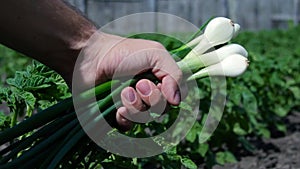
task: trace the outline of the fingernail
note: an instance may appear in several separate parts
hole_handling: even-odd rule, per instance
[[[180,103],[181,99],[181,95],[179,90],[178,89],[175,93],[174,97],[174,101],[178,104]]]
[[[125,94],[125,97],[127,101],[131,102],[135,101],[135,97],[136,99],[135,93],[131,90],[126,93],[128,94]]]
[[[151,89],[149,83],[147,81],[144,81],[140,82],[137,86],[137,90],[142,94],[146,96],[147,96],[151,93]]]

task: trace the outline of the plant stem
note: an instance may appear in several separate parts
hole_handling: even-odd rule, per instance
[[[43,150],[48,149],[46,148],[58,139],[59,139],[63,136],[71,129],[78,123],[77,119],[74,119],[74,120],[66,125],[54,134],[52,135],[44,141],[41,142],[29,150],[27,151],[18,158],[13,160],[12,162],[6,164],[5,166],[8,168],[10,168],[14,166],[21,166],[22,164],[23,163],[32,158],[37,154]]]
[[[64,146],[65,148],[67,142],[72,139],[77,132],[81,130],[82,130],[80,125],[79,124],[75,124],[77,125],[72,129],[66,133],[66,137],[59,143],[58,142],[55,148],[53,148],[53,149],[49,154],[47,159],[43,161],[43,166],[41,166],[41,168],[45,168],[51,161],[60,151],[60,150],[64,149]]]
[[[0,151],[0,154],[4,154],[10,151],[10,153],[1,159],[0,163],[5,163],[18,154],[18,153],[32,145],[36,140],[41,139],[41,137],[47,135],[45,134],[50,134],[56,131],[62,127],[63,127],[63,125],[67,123],[71,120],[75,118],[75,113],[71,113],[67,115],[53,122],[52,122],[25,139],[15,143],[4,149]]]
[[[0,144],[3,144],[17,137],[35,129],[51,121],[59,116],[72,106],[72,99],[68,98],[51,107],[44,110],[36,114],[11,128],[9,128],[0,133]]]
[[[193,34],[187,42],[189,42],[196,38],[204,29],[207,25],[214,17],[212,17],[204,23],[198,30],[198,31]],[[174,54],[179,52],[188,48],[190,48],[190,47],[186,45],[182,45],[182,46],[176,49],[170,51],[171,54]]]
[[[15,110],[13,112],[13,118],[12,116],[10,127],[11,127],[15,126],[17,122],[18,112],[19,111]]]
[[[114,86],[120,82],[119,80],[113,80],[106,82],[99,85],[95,87],[90,89],[83,92],[77,97],[76,97],[73,99],[80,100],[84,100],[89,99],[94,96],[100,94],[105,92],[103,91],[107,91],[110,90],[112,86]]]
[[[73,102],[72,98],[68,98],[64,100],[55,105],[48,108],[40,112],[25,120],[17,125],[15,125],[17,117],[17,111],[14,115],[11,124],[12,127],[7,129],[0,133],[0,145],[1,145],[11,140],[37,128],[53,120],[58,117],[66,111],[73,106]],[[79,95],[76,99],[81,100],[88,99],[96,94],[97,95],[105,92],[111,89],[111,85],[114,85],[118,83],[118,81],[110,81],[105,83],[104,83],[95,87],[95,88],[88,90]]]

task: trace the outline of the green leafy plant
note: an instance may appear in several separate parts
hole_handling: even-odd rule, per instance
[[[225,151],[236,153],[244,149],[251,153],[255,148],[247,139],[250,136],[270,138],[275,133],[280,132],[284,134],[286,131],[286,126],[283,119],[286,115],[294,109],[299,109],[299,96],[300,82],[298,66],[300,64],[298,43],[300,39],[296,36],[300,31],[299,26],[284,30],[276,30],[256,32],[244,32],[233,41],[244,45],[249,51],[249,59],[251,63],[246,73],[242,76],[235,79],[227,79],[228,91],[227,101],[224,114],[218,128],[214,133],[213,137],[208,142],[211,151],[214,147],[219,147],[214,153]],[[222,160],[216,160],[216,163],[223,164]],[[217,157],[221,158],[223,156],[215,156]]]
[[[46,108],[51,106],[55,104],[59,101],[71,96],[68,87],[62,78],[56,73],[52,70],[45,66],[33,60],[33,63],[27,67],[25,71],[16,71],[14,78],[8,78],[6,82],[10,87],[4,87],[0,89],[0,97],[1,101],[6,103],[12,113],[11,126],[12,127],[17,124],[17,117],[30,117],[34,111],[38,111]]]

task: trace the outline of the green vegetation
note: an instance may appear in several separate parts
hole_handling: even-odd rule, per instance
[[[195,124],[181,143],[164,153],[153,157],[137,159],[126,158],[106,152],[93,143],[88,137],[84,136],[69,149],[58,168],[96,168],[100,166],[107,168],[143,168],[147,166],[153,168],[157,167],[166,168],[195,168],[204,162],[209,169],[212,165],[228,163],[236,161],[235,153],[241,150],[252,152],[255,148],[248,140],[249,137],[271,137],[274,130],[285,133],[286,129],[283,119],[291,110],[300,108],[300,76],[299,72],[300,58],[300,37],[296,35],[300,34],[300,27],[294,27],[284,31],[280,30],[241,33],[234,41],[244,46],[249,52],[250,67],[240,78],[227,78],[227,100],[221,122],[211,138],[205,143],[201,142],[200,132],[204,124],[210,103],[211,91],[210,79],[199,79],[199,91],[197,96],[200,100],[200,109],[202,117]],[[0,126],[1,132],[10,125],[16,123],[16,115],[25,114],[30,117],[30,112],[48,107],[71,95],[60,77],[48,68],[35,62],[22,71],[16,72],[14,76],[7,80],[7,86],[0,89],[0,99],[8,104],[12,114],[7,116],[0,112]],[[41,139],[57,134],[61,126],[55,126],[61,121],[67,123],[66,128],[72,128],[77,121],[72,121],[74,115],[69,110],[65,110],[45,123],[49,124],[39,130],[33,129],[10,142],[13,148],[20,146],[17,140],[30,140],[35,133]],[[176,119],[179,110],[175,108],[170,111],[161,124],[150,123],[145,125],[136,125],[132,132],[124,133],[136,137],[149,136],[143,129],[149,127],[156,133],[160,133]],[[44,148],[37,148],[34,160],[28,161],[20,161],[24,166],[31,165],[47,164],[47,158],[58,154],[51,154],[47,152],[58,147],[51,146]],[[170,50],[181,45],[172,39],[157,37],[150,38],[162,42]],[[1,70],[13,72],[15,67],[4,64]],[[5,164],[5,152],[10,150],[1,151],[0,166]],[[69,100],[65,100],[59,105],[70,104]],[[189,105],[180,106],[188,111]],[[11,158],[23,157],[18,153]],[[35,140],[34,145],[38,145],[39,140]],[[63,142],[66,136],[61,136]]]

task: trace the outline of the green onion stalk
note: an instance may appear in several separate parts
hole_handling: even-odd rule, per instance
[[[92,141],[87,136],[85,132],[81,126],[73,109],[73,102],[72,98],[68,98],[55,105],[40,112],[12,127],[0,133],[0,145],[10,142],[11,144],[0,151],[0,168],[16,168],[19,166],[39,167],[52,169],[57,167],[66,158],[73,153],[78,153],[78,160],[83,158],[86,155],[94,151],[95,147]],[[238,24],[232,22],[229,18],[217,17],[205,24],[205,29],[203,33],[196,36],[188,43],[170,52],[173,57],[182,59],[177,63],[184,74],[193,73],[185,80],[189,81],[210,76],[226,76],[233,77],[241,75],[246,69],[248,65],[247,52],[241,45],[235,44],[227,44],[232,38],[236,36],[240,28]],[[113,98],[120,95],[122,89],[137,82],[139,77],[123,82],[119,80],[112,80],[101,84],[92,89],[83,92],[74,99],[83,102],[90,99],[96,94],[98,101],[90,104],[81,110],[85,112],[78,117],[90,128],[93,128],[92,124],[96,123],[108,115],[113,113],[121,105],[121,101],[113,102]],[[148,78],[153,81],[157,80],[152,75],[148,75],[143,74],[142,78]],[[33,132],[30,136],[17,141],[20,136]],[[101,110],[102,114],[97,114],[98,110]],[[217,45],[218,49],[212,50]],[[204,27],[199,30],[202,32]]]

